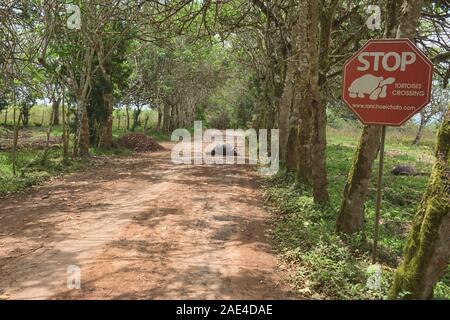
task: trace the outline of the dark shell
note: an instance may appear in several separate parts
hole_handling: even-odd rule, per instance
[[[238,155],[236,150],[232,145],[228,144],[217,144],[210,152],[211,156],[219,155],[226,156],[226,155],[231,156],[236,156]]]
[[[406,165],[396,165],[396,166],[392,168],[391,173],[392,175],[399,176],[412,176],[416,174],[416,173],[415,169],[410,166]]]

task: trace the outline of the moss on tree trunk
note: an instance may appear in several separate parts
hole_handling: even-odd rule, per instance
[[[364,230],[364,204],[368,191],[368,187],[371,175],[371,168],[379,150],[380,142],[381,126],[365,126],[360,140],[358,146],[354,160],[344,190],[343,199],[337,220],[337,231],[348,234],[360,232]]]
[[[298,46],[298,68],[295,76],[297,87],[294,98],[297,105],[298,125],[297,172],[297,179],[301,182],[307,185],[312,185],[311,154],[312,126],[313,115],[311,105],[311,91],[308,87],[310,69],[309,60],[309,46],[312,45],[308,39],[309,27],[309,12],[308,1],[303,0],[298,3],[298,19],[297,27],[299,28],[298,33],[298,43],[303,45]]]
[[[292,103],[294,92],[294,88],[295,84],[294,79],[294,70],[297,66],[296,62],[289,60],[287,63],[286,79],[285,82],[284,89],[278,114],[278,123],[280,142],[280,161],[286,164],[289,169],[293,169],[289,165],[286,160],[289,156],[288,151],[289,135],[290,135],[289,124],[290,112],[292,107]]]
[[[389,295],[391,299],[403,298],[408,299],[432,299],[434,285],[443,275],[447,269],[450,257],[450,173],[449,164],[450,134],[450,108],[439,132],[436,154],[436,159],[426,191],[414,219],[412,229],[405,248],[404,259],[394,276],[394,282]]]
[[[327,18],[320,19],[320,14],[321,10],[318,1],[310,1],[308,4],[309,17],[308,21],[309,39],[309,48],[308,52],[309,58],[309,86],[311,98],[311,103],[309,107],[312,109],[312,124],[311,128],[312,132],[311,141],[311,165],[312,177],[313,195],[315,203],[324,203],[329,200],[326,161],[326,127],[327,123],[326,110],[326,101],[322,98],[321,88],[319,84],[319,68],[325,65],[324,50],[322,46],[330,40],[321,37],[327,32],[323,29],[320,35],[321,44],[320,51],[317,44],[319,39],[319,32],[316,26],[320,24],[327,29],[326,24],[333,18]],[[328,14],[329,8],[326,9]]]
[[[372,165],[377,155],[380,143],[381,126],[365,126],[355,157],[352,168],[349,173],[346,185],[344,189],[343,199],[337,221],[337,231],[350,234],[356,232],[363,231],[364,223],[364,202],[368,192],[368,187]],[[397,11],[401,8],[401,15],[399,19],[388,14],[385,17],[385,37],[392,37],[413,39],[415,37],[423,1],[421,0],[403,0],[401,3],[397,0],[390,0],[386,2],[387,12]]]
[[[89,125],[87,112],[85,102],[83,98],[79,97],[78,99],[78,125],[77,140],[74,146],[74,154],[73,154],[75,158],[79,156],[84,157],[89,157]]]
[[[103,93],[103,104],[105,108],[106,118],[103,122],[101,127],[102,129],[99,147],[106,149],[112,148],[112,140],[113,112],[114,98],[112,90],[106,89]]]
[[[290,127],[287,146],[286,153],[286,167],[290,170],[296,170],[298,165],[298,152],[297,147],[299,142],[298,141],[298,129],[295,123],[294,125],[290,125]]]
[[[52,115],[50,124],[55,126],[60,124],[59,119],[59,107],[61,100],[58,98],[53,98],[52,101]]]

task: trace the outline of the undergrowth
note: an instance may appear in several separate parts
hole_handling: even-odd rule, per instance
[[[375,206],[376,187],[375,182],[376,169],[373,170],[369,193],[365,208],[366,215],[365,234],[348,237],[339,236],[335,231],[336,219],[341,202],[343,189],[355,148],[356,139],[335,134],[329,138],[329,145],[327,150],[330,203],[321,206],[314,204],[311,190],[295,181],[293,173],[281,171],[276,176],[266,179],[264,183],[266,202],[273,213],[273,235],[275,246],[280,253],[288,269],[289,281],[305,297],[315,299],[385,299],[393,278],[393,273],[401,260],[410,224],[426,187],[431,166],[432,150],[429,146],[407,147],[401,142],[389,141],[386,147],[386,162],[383,186],[383,203],[380,228],[379,251],[381,276],[377,285],[367,285],[374,279],[373,274],[377,267],[372,266],[371,253]],[[391,175],[389,171],[395,164],[409,164],[424,174],[418,176],[400,177]],[[434,296],[438,299],[450,299],[450,271],[435,287]]]

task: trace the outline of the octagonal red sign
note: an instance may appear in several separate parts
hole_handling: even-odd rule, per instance
[[[430,102],[433,68],[432,62],[408,39],[384,39],[380,40],[370,40],[345,63],[344,70],[343,99],[350,108],[364,124],[371,124],[400,126],[418,112]]]

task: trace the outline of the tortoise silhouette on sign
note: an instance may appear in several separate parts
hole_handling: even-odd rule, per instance
[[[391,84],[395,82],[395,78],[390,77],[386,79],[372,75],[367,74],[355,80],[354,80],[349,88],[349,96],[352,98],[364,98],[367,94],[371,100],[377,100],[380,98],[385,98],[387,95],[387,85]]]

